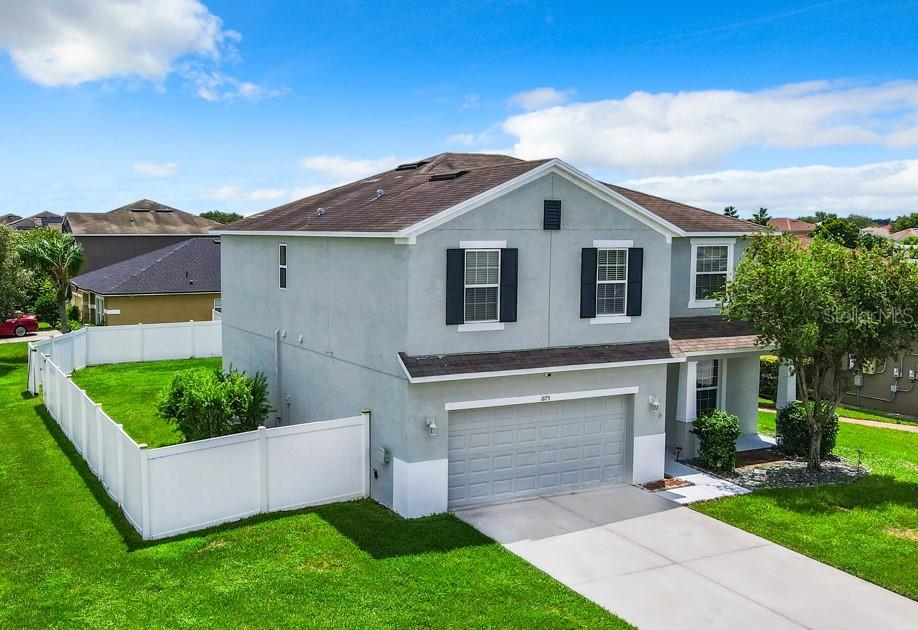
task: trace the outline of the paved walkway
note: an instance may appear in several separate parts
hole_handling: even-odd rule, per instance
[[[877,428],[890,429],[908,432],[918,433],[918,425],[914,424],[900,424],[896,423],[862,419],[858,419],[843,417],[839,417],[839,421],[845,423],[872,427]],[[762,408],[760,406],[759,411],[771,413],[775,413],[774,409]]]
[[[11,343],[37,341],[58,336],[62,333],[56,330],[40,330],[40,332],[29,334],[23,337],[0,337],[0,344]]]
[[[668,458],[665,463],[665,474],[690,482],[693,485],[657,492],[657,495],[683,505],[708,500],[750,493],[749,489],[743,487]]]
[[[744,629],[823,628],[835,630],[872,628],[895,629],[914,628],[918,613],[918,603],[731,526],[632,486],[617,487],[458,511],[457,516],[505,545],[509,550],[600,605],[645,630],[659,628]]]

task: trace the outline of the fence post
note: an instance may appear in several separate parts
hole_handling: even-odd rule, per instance
[[[194,320],[190,320],[191,347],[191,357],[194,358],[196,357],[196,329]]]
[[[269,508],[268,491],[268,473],[267,450],[267,439],[266,428],[260,425],[257,429],[257,448],[259,483],[260,513],[267,512]]]
[[[62,376],[62,373],[59,368],[55,369],[54,379],[55,383],[54,388],[55,391],[54,402],[57,423],[63,428],[64,425],[61,410],[61,389],[60,384]]]
[[[81,445],[81,452],[86,459],[88,453],[87,436],[88,431],[87,427],[86,408],[86,400],[90,400],[86,394],[85,390],[80,389],[79,404],[80,409],[81,439],[80,437]]]
[[[118,482],[118,504],[120,508],[123,504],[124,486],[124,441],[120,433],[123,429],[123,425],[117,424],[119,431],[116,433],[117,437],[117,450]]]
[[[139,346],[140,350],[140,354],[139,361],[141,362],[145,361],[145,353],[144,334],[144,330],[143,323],[138,323]]]
[[[104,485],[105,462],[104,439],[102,428],[103,423],[102,416],[102,405],[99,403],[94,403],[95,410],[96,432],[98,466],[97,466],[100,479]]]
[[[371,411],[368,407],[360,411],[364,419],[364,425],[362,431],[363,465],[363,493],[364,497],[370,497],[370,472],[371,468],[370,457],[370,429]]]
[[[144,540],[151,538],[151,504],[149,486],[149,473],[148,469],[149,461],[148,455],[149,451],[146,444],[141,444],[140,459],[141,502],[141,535]]]

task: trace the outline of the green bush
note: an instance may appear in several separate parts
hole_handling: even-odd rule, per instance
[[[811,433],[803,403],[795,402],[784,407],[778,411],[776,419],[776,434],[779,439],[780,449],[787,454],[805,457],[809,455]],[[839,424],[838,416],[836,413],[831,420],[824,426],[820,448],[820,459],[824,458],[834,450]]]
[[[68,306],[67,313],[68,319],[70,323],[76,322],[80,322],[82,318],[80,309],[76,304],[71,304]]]
[[[46,322],[52,326],[57,326],[59,323],[59,313],[58,306],[54,291],[42,293],[37,299],[35,305],[35,313],[39,321]]]
[[[736,439],[742,434],[738,417],[719,409],[711,412],[695,420],[692,432],[698,436],[700,445],[698,459],[699,463],[706,468],[718,472],[729,473],[733,471],[735,467]]]
[[[760,362],[759,396],[774,401],[777,397],[777,386],[778,380],[779,360],[776,356],[770,355],[761,355]]]
[[[267,397],[267,382],[263,374],[257,372],[253,379],[233,369],[227,375],[218,370],[195,369],[179,372],[174,376],[171,384],[164,389],[157,404],[157,415],[176,426],[187,442],[252,430],[262,424],[271,409]]]

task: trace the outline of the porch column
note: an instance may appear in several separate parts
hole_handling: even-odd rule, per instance
[[[791,366],[783,362],[779,363],[777,387],[776,409],[781,409],[796,400],[796,379],[795,374]]]
[[[695,436],[690,433],[697,416],[696,406],[697,366],[697,361],[688,361],[679,365],[678,391],[676,403],[675,426],[675,435],[671,436],[670,443],[681,449],[679,454],[680,458],[694,457],[695,453]]]

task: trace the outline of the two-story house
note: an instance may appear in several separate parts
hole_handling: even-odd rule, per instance
[[[279,425],[354,415],[361,408],[371,409],[371,495],[407,517],[612,483],[641,483],[662,478],[667,449],[692,449],[691,424],[698,414],[718,406],[741,416],[745,433],[756,432],[759,353],[749,329],[720,319],[713,295],[728,279],[756,225],[600,182],[558,159],[523,161],[503,155],[440,154],[237,221],[222,230],[223,364],[267,375]]]

